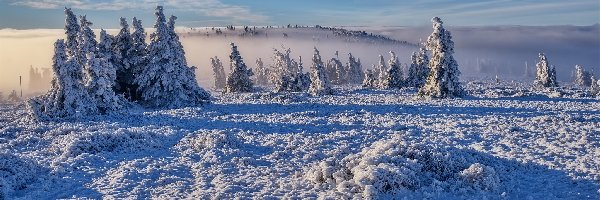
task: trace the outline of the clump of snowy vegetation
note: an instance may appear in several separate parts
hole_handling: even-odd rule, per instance
[[[558,87],[558,84],[556,80],[556,71],[555,66],[549,64],[545,54],[541,53],[539,55],[539,61],[536,65],[536,77],[533,84],[534,89],[538,90],[542,90],[546,88],[557,87]]]
[[[55,44],[53,62],[54,79],[50,91],[46,94],[32,98],[28,102],[29,112],[35,119],[44,120],[55,118],[65,118],[99,114],[106,114],[130,107],[127,99],[138,102],[145,106],[155,108],[175,108],[200,105],[209,102],[210,94],[198,86],[195,77],[195,67],[188,67],[183,48],[174,29],[176,17],[172,15],[167,21],[164,15],[162,6],[157,6],[156,13],[157,20],[154,26],[155,32],[150,35],[151,43],[146,47],[145,40],[145,35],[140,21],[134,18],[133,23],[135,31],[130,33],[125,19],[121,17],[121,30],[116,37],[109,35],[102,29],[99,42],[96,41],[96,37],[91,28],[92,23],[82,16],[79,25],[71,9],[65,8],[66,20],[65,31],[67,40],[58,40]]]
[[[226,76],[223,65],[219,58],[216,55],[213,59],[213,57],[210,58],[213,72],[214,80],[214,88],[217,89],[224,89],[226,84]]]
[[[71,158],[76,157],[82,154],[95,154],[119,151],[138,151],[149,150],[161,146],[162,140],[161,142],[162,136],[154,133],[146,133],[120,129],[109,132],[86,132],[79,134],[71,134],[61,138],[55,145],[62,151],[62,157],[67,158]]]
[[[306,91],[309,87],[310,83],[310,79],[309,75],[303,72],[303,64],[301,58],[297,61],[290,57],[291,51],[289,48],[282,51],[284,52],[274,49],[274,57],[273,55],[274,63],[271,68],[274,70],[272,74],[271,79],[275,92],[299,92]]]
[[[310,80],[311,82],[309,90],[309,94],[316,96],[327,94],[333,94],[327,74],[325,71],[325,67],[320,55],[320,53],[315,46],[312,61],[312,65],[310,69],[311,70],[310,75]]]
[[[501,186],[501,182],[494,168],[478,163],[469,163],[476,159],[472,155],[441,148],[423,143],[409,143],[400,136],[394,136],[393,138],[375,142],[369,147],[364,148],[361,152],[349,155],[340,160],[328,160],[322,161],[307,170],[305,175],[306,179],[322,188],[329,188],[328,194],[342,198],[363,198],[374,199],[391,198],[415,191],[444,192],[461,191],[482,192],[496,192]]]
[[[13,194],[16,191],[25,189],[37,179],[39,174],[43,171],[39,166],[32,161],[31,160],[23,159],[17,156],[7,153],[0,153],[0,199],[9,199]]]

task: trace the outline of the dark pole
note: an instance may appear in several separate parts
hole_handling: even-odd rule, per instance
[[[20,90],[20,96],[22,99],[22,76],[19,76],[19,80]]]

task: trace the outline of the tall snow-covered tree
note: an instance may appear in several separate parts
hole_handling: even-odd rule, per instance
[[[97,108],[94,101],[89,95],[83,83],[83,71],[82,66],[75,60],[75,56],[67,56],[66,48],[64,40],[60,39],[54,43],[54,54],[52,67],[54,74],[54,79],[52,80],[51,89],[46,94],[32,98],[27,103],[29,113],[38,120],[46,120],[52,118],[79,117],[97,113]]]
[[[130,58],[133,51],[133,42],[129,28],[129,26],[125,18],[120,17],[120,26],[121,28],[118,34],[114,37],[113,48],[115,54],[115,58],[112,63],[116,69],[116,91],[127,96],[127,98],[131,99],[130,95],[130,90],[132,87],[133,82],[134,74],[132,70]]]
[[[549,65],[548,61],[546,57],[543,53],[539,53],[539,61],[536,65],[537,68],[536,73],[536,78],[534,81],[534,88],[539,89],[551,87],[557,87],[558,85],[556,81],[556,75],[555,70],[553,66]]]
[[[379,60],[378,64],[376,68],[376,72],[377,78],[376,83],[378,88],[384,89],[387,87],[386,84],[388,77],[388,72],[389,68],[386,65],[386,63],[384,57],[381,55],[379,55]]]
[[[92,52],[96,51],[97,45],[96,36],[92,29],[89,27],[93,24],[87,20],[85,16],[80,16],[80,29],[77,35],[77,60],[81,65],[85,65],[86,63],[87,52]]]
[[[256,84],[259,85],[267,85],[269,82],[269,76],[271,72],[270,72],[269,68],[265,67],[263,62],[261,58],[258,58],[256,61],[256,72],[254,78]]]
[[[317,96],[329,94],[333,93],[326,73],[324,64],[322,60],[319,51],[315,46],[314,51],[310,75],[310,82],[309,93],[312,95]]]
[[[340,60],[338,55],[338,51],[335,52],[335,57],[330,59],[327,64],[330,72],[329,76],[331,79],[333,84],[339,85],[345,83],[345,77],[346,71],[344,66]]]
[[[389,52],[391,57],[389,61],[388,62],[389,67],[386,73],[386,79],[383,80],[382,88],[388,89],[395,88],[399,88],[403,87],[403,76],[401,66],[401,64],[398,59],[395,53],[391,51]]]
[[[112,41],[112,36],[108,35],[105,30],[102,29],[100,33],[100,42],[98,45],[98,50],[90,51],[86,52],[86,62],[84,66],[84,71],[88,78],[85,80],[85,87],[90,95],[94,100],[99,112],[102,113],[107,113],[124,108],[126,100],[121,96],[116,95],[113,89],[116,78],[116,70],[114,66],[110,61],[111,56],[115,53],[111,50],[113,39]]]
[[[349,58],[348,62],[346,63],[346,67],[345,74],[346,72],[345,78],[347,82],[348,83],[353,84],[357,84],[361,83],[363,75],[362,68],[360,61],[361,60],[356,58],[350,53],[348,54]]]
[[[66,54],[69,56],[76,56],[78,51],[78,49],[77,36],[80,29],[80,27],[78,23],[76,15],[72,12],[71,8],[65,8],[64,12],[66,16],[65,22],[65,26],[64,28],[66,36]]]
[[[588,87],[591,86],[592,81],[591,80],[591,73],[583,69],[583,67],[579,65],[576,65],[575,68],[575,83],[580,86]]]
[[[129,88],[124,88],[126,91],[122,91],[129,100],[136,101],[141,100],[141,95],[138,90],[138,85],[135,81],[136,77],[141,74],[148,62],[147,51],[146,34],[141,21],[134,17],[132,23],[134,30],[131,34],[132,43],[132,47],[130,49],[129,59],[130,67],[130,71],[132,74],[131,80],[128,81]]]
[[[229,93],[238,92],[253,92],[253,84],[250,78],[253,74],[252,70],[247,67],[242,58],[235,44],[231,43],[230,66],[232,70],[227,78],[225,88],[225,92]]]
[[[176,108],[188,106],[194,106],[209,102],[210,94],[198,86],[195,76],[195,67],[188,67],[185,58],[185,53],[174,30],[174,20],[177,18],[171,17],[168,24],[164,15],[162,6],[157,6],[155,14],[157,18],[156,22],[154,26],[155,32],[150,35],[151,42],[148,47],[148,63],[135,78],[135,82],[141,95],[141,100],[144,105],[150,107]]]
[[[443,27],[443,23],[440,18],[436,17],[432,18],[433,26],[433,33],[427,38],[426,47],[431,53],[431,59],[429,63],[429,73],[425,83],[420,89],[418,93],[420,96],[424,96],[436,98],[444,98],[461,97],[464,95],[464,91],[459,81],[460,72],[458,69],[458,65],[456,61],[453,57],[454,49],[454,43],[450,32]]]
[[[223,65],[219,58],[216,55],[214,58],[210,58],[211,60],[211,64],[213,72],[214,78],[214,85],[215,89],[224,89],[226,84],[226,76]]]
[[[412,62],[409,68],[408,72],[407,85],[413,87],[419,88],[423,86],[428,75],[429,71],[429,66],[428,68],[429,60],[429,59],[427,55],[425,47],[421,47],[418,53],[417,52],[413,52],[411,59]]]

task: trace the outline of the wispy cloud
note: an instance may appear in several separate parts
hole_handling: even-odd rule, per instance
[[[203,16],[227,18],[242,22],[264,22],[268,20],[268,17],[259,13],[252,12],[249,8],[242,6],[228,4],[224,3],[219,0],[113,0],[102,2],[87,0],[23,0],[10,3],[13,5],[30,7],[36,9],[56,9],[64,7],[71,7],[76,9],[89,10],[106,10],[113,11],[131,9],[152,9],[155,5],[160,5],[180,11],[194,12]]]

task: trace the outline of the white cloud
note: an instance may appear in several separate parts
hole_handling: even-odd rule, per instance
[[[226,4],[218,0],[114,0],[102,2],[87,0],[24,0],[13,2],[12,5],[24,6],[36,9],[55,9],[64,7],[68,7],[85,10],[109,10],[113,11],[117,10],[134,9],[152,9],[157,5],[161,5],[179,11],[186,11],[198,13],[199,15],[213,17],[229,18],[236,21],[253,22],[264,22],[268,20],[268,17],[261,14],[252,12],[249,8],[236,5]]]

